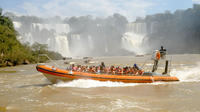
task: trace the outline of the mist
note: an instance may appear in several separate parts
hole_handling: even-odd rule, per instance
[[[184,10],[178,10],[173,13],[168,11],[152,15],[148,15],[143,18],[137,18],[134,22],[129,22],[126,17],[120,14],[116,13],[110,16],[103,18],[90,16],[90,15],[85,16],[60,18],[62,17],[57,16],[50,18],[44,18],[33,16],[17,16],[12,13],[7,13],[3,14],[10,17],[14,22],[15,27],[19,34],[18,39],[23,43],[27,43],[32,44],[35,42],[37,42],[48,45],[49,49],[60,53],[61,54],[66,57],[71,56],[114,56],[129,55],[146,54],[150,53],[155,49],[159,49],[161,45],[167,49],[169,53],[200,53],[200,16],[198,12],[200,11],[200,5],[194,4],[193,8],[191,8]]]
[[[145,40],[142,42],[152,47],[150,48],[153,49],[158,48],[162,45],[167,48],[169,53],[200,53],[200,21],[199,23],[200,17],[200,5],[198,4],[194,4],[193,7],[185,10],[178,10],[173,13],[166,11],[166,12],[153,15],[149,15],[142,19],[137,21],[142,21],[146,23],[147,24],[147,28],[148,34],[147,33]]]
[[[132,53],[122,48],[122,44],[121,40],[123,35],[126,31],[126,28],[128,23],[127,19],[123,16],[119,14],[114,14],[111,16],[104,18],[95,18],[91,16],[87,16],[73,17],[62,19],[59,17],[50,18],[46,19],[33,16],[16,16],[10,12],[5,14],[10,17],[15,22],[13,22],[16,29],[19,33],[18,39],[24,43],[34,44],[32,43],[37,42],[44,44],[48,44],[50,50],[56,51],[60,53],[64,56],[103,56],[124,55]]]

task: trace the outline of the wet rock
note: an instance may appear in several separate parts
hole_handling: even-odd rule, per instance
[[[27,65],[25,64],[30,64],[30,62],[29,61],[25,59],[22,64]]]
[[[9,66],[13,66],[13,63],[8,61],[6,61],[6,65]]]

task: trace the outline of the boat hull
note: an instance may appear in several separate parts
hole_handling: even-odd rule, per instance
[[[39,72],[43,73],[43,74],[47,79],[53,83],[55,83],[59,81],[59,80],[64,81],[71,81],[75,79],[89,79],[101,81],[111,81],[116,82],[133,83],[149,83],[161,81],[168,82],[175,81],[179,81],[177,77],[165,76],[145,76],[139,75],[141,76],[127,75],[119,75],[101,74],[90,73],[80,72],[64,70],[56,68],[49,67],[44,65],[39,65],[36,68]]]

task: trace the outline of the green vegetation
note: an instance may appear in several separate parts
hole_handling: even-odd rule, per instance
[[[55,59],[62,59],[62,57],[60,54],[50,51],[47,50],[47,45],[43,45],[38,43],[36,43],[31,46],[27,44],[24,45],[19,42],[16,37],[17,37],[17,33],[14,28],[12,21],[7,17],[2,15],[2,9],[0,9],[0,67],[5,66],[13,66],[21,64],[36,63],[38,59],[38,55],[41,54],[45,54],[49,55],[50,58]],[[47,60],[48,59],[43,57],[40,61],[44,62],[47,61]]]
[[[18,71],[6,71],[2,70],[4,71],[0,71],[0,73],[16,73]]]

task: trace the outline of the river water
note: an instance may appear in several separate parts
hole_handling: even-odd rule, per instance
[[[23,65],[12,67],[0,68],[0,71],[17,71],[15,72],[0,72],[0,111],[13,112],[85,112],[155,112],[200,112],[200,54],[183,54],[181,55],[172,55],[168,56],[168,59],[172,59],[171,67],[170,71],[172,76],[176,76],[181,80],[178,82],[162,82],[147,84],[128,83],[110,82],[102,82],[91,80],[76,80],[69,82],[60,82],[56,84],[52,84],[40,73],[36,71],[35,66],[37,65]],[[104,61],[106,65],[120,65],[118,66],[130,65],[137,63],[142,67],[145,62],[143,69],[149,70],[151,68],[152,64],[151,60],[147,60],[151,57],[150,56],[140,57],[122,56],[124,57],[98,57],[93,59],[94,64],[98,64],[102,61]],[[56,63],[60,65],[61,69],[67,67],[67,65],[63,65],[63,61],[56,61]],[[71,62],[79,63],[83,63],[83,60],[79,59],[72,59]],[[160,62],[160,66],[162,66],[161,64],[165,62]]]

